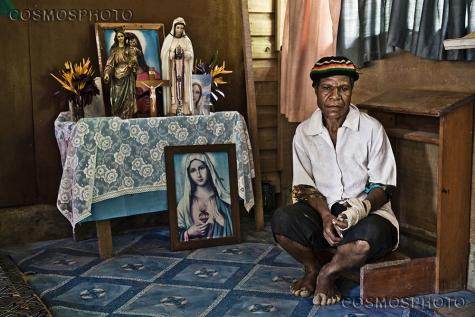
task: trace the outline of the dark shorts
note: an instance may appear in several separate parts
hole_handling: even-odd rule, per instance
[[[274,213],[271,222],[272,230],[274,235],[279,234],[302,245],[315,250],[319,250],[331,248],[323,235],[323,223],[320,214],[311,207],[306,202],[296,202],[298,203],[277,209]],[[397,230],[387,219],[375,214],[369,214],[368,216],[343,233],[343,238],[339,245],[359,240],[367,241],[370,247],[368,259],[374,259],[383,256],[391,251],[394,247],[397,241]]]

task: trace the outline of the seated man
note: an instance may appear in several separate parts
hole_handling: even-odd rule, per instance
[[[379,122],[350,103],[354,83],[359,77],[354,65],[347,57],[322,57],[313,67],[310,74],[317,98],[318,107],[311,117],[300,124],[296,130],[293,142],[293,193],[299,201],[292,205],[277,209],[272,218],[272,229],[277,242],[292,256],[304,265],[305,274],[290,287],[293,295],[305,297],[315,294],[313,301],[315,305],[324,305],[336,303],[341,299],[335,288],[334,282],[339,273],[344,270],[363,265],[368,260],[383,256],[398,246],[399,228],[389,200],[396,183],[396,166],[390,143],[382,126]],[[319,250],[336,246],[336,251],[331,261],[318,270],[317,257]]]

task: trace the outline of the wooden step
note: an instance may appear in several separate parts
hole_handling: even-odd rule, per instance
[[[398,298],[433,293],[435,289],[435,256],[415,259],[405,258],[388,261],[370,263],[363,266],[360,270],[360,296],[362,300],[369,300],[377,298]]]
[[[426,294],[434,292],[435,268],[435,257],[431,257],[412,259],[405,254],[399,251],[395,251],[381,258],[370,261],[359,269],[349,270],[342,273],[342,277],[360,284],[360,298],[367,301],[377,298],[398,298]],[[314,253],[319,263],[323,265],[330,262],[336,250],[334,249],[327,249],[322,251]]]

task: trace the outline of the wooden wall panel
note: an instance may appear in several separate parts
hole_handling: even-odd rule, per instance
[[[248,0],[250,25],[252,40],[253,72],[255,83],[255,88],[258,120],[260,152],[260,159],[262,170],[262,179],[268,181],[276,188],[276,192],[280,192],[280,169],[278,165],[277,144],[277,126],[278,110],[277,108],[278,100],[277,66],[276,55],[274,51],[275,47],[275,0]]]
[[[0,182],[0,207],[31,204],[36,202],[36,177],[34,153],[34,141],[33,118],[31,104],[31,84],[29,59],[28,26],[27,22],[14,22],[5,17],[0,15],[0,28],[3,40],[0,51],[2,87],[0,91],[0,151],[1,155]],[[20,8],[24,6],[16,6]]]
[[[255,60],[253,63],[253,67],[254,77],[255,81],[276,81],[278,80],[277,75],[277,60],[275,59],[265,59],[263,60]]]
[[[267,13],[274,12],[275,8],[274,7],[274,0],[248,0],[248,9],[250,13],[259,13],[257,12],[263,13]]]
[[[263,129],[259,129],[259,140],[260,150],[276,150],[277,148],[277,132],[275,128],[261,128]]]
[[[278,111],[277,106],[259,106],[258,109],[258,128],[273,128],[277,129],[277,123]]]
[[[277,150],[272,149],[274,150],[261,150],[260,152],[261,164],[262,172],[264,173],[275,172],[279,171],[279,169],[277,165]]]
[[[256,99],[255,89],[252,66],[252,50],[251,35],[249,23],[249,17],[248,0],[241,0],[242,27],[243,39],[243,50],[245,53],[245,60],[244,58],[246,88],[247,108],[249,116],[250,135],[251,141],[255,141],[253,148],[253,156],[255,160],[255,165],[254,194],[256,198],[254,209],[254,214],[256,230],[264,230],[264,225],[263,202],[261,165],[260,158],[260,147],[259,143],[257,118]]]
[[[22,35],[29,38],[31,48],[13,46],[5,50],[5,45],[20,45],[12,40],[2,46],[2,60],[11,62],[12,67],[8,74],[13,79],[20,76],[26,77],[12,82],[17,93],[15,104],[30,104],[29,109],[14,110],[20,117],[13,128],[11,124],[2,125],[7,131],[1,135],[16,135],[14,139],[19,150],[9,155],[3,155],[1,162],[4,167],[13,162],[21,162],[21,172],[15,172],[15,177],[20,177],[19,186],[13,188],[31,203],[35,202],[36,193],[31,187],[37,178],[38,198],[36,202],[55,203],[61,173],[59,155],[53,131],[53,123],[59,111],[57,104],[52,95],[58,88],[57,83],[49,76],[49,72],[56,72],[63,64],[65,60],[78,60],[83,57],[91,57],[97,71],[97,54],[93,29],[94,23],[85,20],[70,22],[30,22],[30,35],[26,34],[27,27],[16,32],[11,21],[8,26],[0,28],[0,37],[21,39]],[[132,22],[154,22],[165,23],[165,33],[169,32],[172,20],[180,15],[187,21],[187,33],[192,41],[196,58],[207,60],[218,50],[220,60],[225,60],[227,68],[234,71],[225,78],[230,84],[222,86],[227,98],[218,104],[219,111],[236,110],[247,117],[244,81],[243,54],[242,48],[242,24],[241,5],[240,1],[212,0],[177,1],[167,0],[158,2],[146,0],[131,1],[121,0],[112,2],[104,0],[83,0],[80,6],[67,0],[45,0],[34,4],[34,8],[68,8],[107,9],[130,8],[133,12]],[[1,109],[13,109],[6,101],[13,97],[2,98]],[[27,83],[31,74],[31,92],[21,90]],[[31,72],[28,68],[30,60],[26,54],[31,50]],[[3,170],[7,180],[11,179],[10,171]],[[28,131],[24,127],[29,125],[35,128]],[[5,113],[4,118],[12,118],[11,114]],[[35,154],[31,151],[34,139]],[[36,160],[37,176],[33,169]],[[18,1],[26,6],[30,2]]]
[[[284,192],[290,190],[292,183],[293,170],[292,169],[292,143],[294,134],[297,127],[299,123],[289,123],[287,119],[281,114],[279,114],[278,125],[279,151],[279,155],[278,160],[281,170],[281,191]],[[280,204],[285,205],[290,203],[289,196],[281,196]]]
[[[256,102],[258,106],[269,105],[277,105],[278,103],[278,91],[277,82],[257,82],[255,86],[256,92]]]
[[[274,23],[274,15],[270,13],[249,13],[250,26],[251,36],[270,36],[274,35],[275,31]]]
[[[275,38],[273,37],[264,36],[260,37],[253,37],[252,40],[252,55],[254,59],[263,59],[276,58],[275,45]]]
[[[287,3],[287,0],[275,0],[276,2],[275,14],[276,16],[276,36],[275,34],[277,50],[278,49],[282,46],[283,34],[285,16]]]
[[[276,194],[277,193],[283,193],[281,190],[281,180],[280,173],[278,172],[269,172],[267,173],[263,173],[263,178],[262,176],[263,181],[265,181],[269,182],[274,186]]]
[[[54,135],[54,122],[59,112],[58,101],[53,97],[53,93],[59,88],[57,82],[48,74],[56,73],[59,68],[63,67],[64,61],[68,60],[77,61],[84,57],[92,57],[95,61],[95,42],[92,35],[93,31],[88,24],[78,23],[52,22],[36,22],[31,24],[30,40],[31,50],[31,70],[33,111],[35,131],[35,151],[39,202],[46,203],[55,202],[61,176],[60,155]],[[62,7],[61,2],[45,1],[38,8],[47,8]]]

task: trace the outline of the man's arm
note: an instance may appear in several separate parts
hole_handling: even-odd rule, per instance
[[[394,157],[389,140],[381,124],[378,125],[376,133],[372,135],[371,145],[368,157],[368,166],[369,185],[365,190],[367,197],[363,200],[356,198],[349,199],[347,202],[350,206],[347,210],[340,214],[339,219],[347,219],[348,225],[341,228],[346,229],[354,225],[360,220],[366,217],[372,211],[379,210],[383,205],[389,201],[396,184],[396,167]]]
[[[302,142],[302,137],[301,130],[297,128],[293,141],[292,147],[293,157],[293,183],[292,194],[302,194],[301,199],[295,199],[298,200],[306,200],[309,205],[317,212],[320,214],[323,224],[323,233],[324,237],[331,246],[336,245],[341,239],[337,234],[332,222],[336,220],[329,210],[325,197],[317,191],[312,172],[312,163],[308,154]],[[309,191],[313,194],[308,195]]]
[[[314,187],[307,185],[295,185],[292,189],[292,196],[293,200],[300,201],[306,201],[308,205],[320,214],[323,224],[323,233],[324,237],[331,246],[338,244],[341,240],[341,237],[338,236],[334,225],[335,222],[343,227],[344,223],[336,220],[336,217],[332,215],[330,211],[325,197]]]
[[[321,196],[316,196],[318,197],[311,198],[307,201],[310,206],[319,213],[322,219],[323,225],[323,233],[324,237],[331,246],[337,245],[341,241],[341,237],[338,235],[334,225],[342,226],[345,224],[337,219],[330,211],[327,204],[325,197]]]
[[[387,196],[386,195],[383,190],[379,189],[381,188],[376,188],[371,191],[366,198],[366,200],[369,200],[370,204],[370,209],[367,213],[374,211],[379,210],[382,206],[388,202]]]
[[[365,200],[369,200],[371,207],[368,213],[374,211],[378,210],[385,204],[390,201],[390,199],[395,188],[394,186],[378,184],[374,185],[371,185],[368,191],[367,190],[368,194]]]
[[[395,159],[392,150],[391,145],[382,125],[380,125],[377,131],[373,136],[368,161],[368,165],[369,183],[365,191],[367,195],[366,199],[372,204],[369,212],[378,210],[389,201],[395,188],[396,182],[396,168]]]

